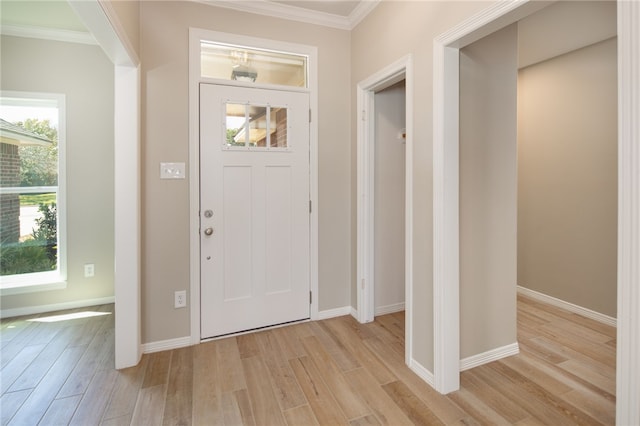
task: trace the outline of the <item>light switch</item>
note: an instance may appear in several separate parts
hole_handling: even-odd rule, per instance
[[[185,163],[181,162],[160,162],[160,179],[185,179]]]

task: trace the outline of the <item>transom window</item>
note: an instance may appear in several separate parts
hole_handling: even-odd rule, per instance
[[[208,41],[200,41],[201,77],[264,84],[271,84],[305,88],[309,87],[307,71],[308,56],[297,54]]]

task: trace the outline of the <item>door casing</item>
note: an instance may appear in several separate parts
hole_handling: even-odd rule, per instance
[[[310,315],[311,320],[318,319],[318,161],[318,87],[317,48],[311,46],[194,28],[189,28],[189,150],[190,238],[190,293],[189,297],[190,307],[190,344],[197,344],[201,342],[200,315],[200,208],[199,99],[199,84],[203,82],[230,86],[272,89],[296,90],[309,93],[310,107],[310,198],[312,209],[310,216],[310,284],[312,295]],[[307,68],[308,88],[296,88],[204,78],[200,74],[200,42],[204,40],[307,55],[308,59]]]
[[[357,321],[364,323],[373,321],[375,312],[374,293],[375,284],[374,263],[374,200],[373,196],[374,186],[374,144],[375,138],[374,129],[375,119],[374,94],[405,79],[406,107],[405,200],[405,361],[410,367],[415,364],[412,357],[412,344],[413,254],[412,250],[413,240],[413,166],[413,64],[412,55],[407,55],[360,82],[357,87],[357,112],[363,116],[358,120],[357,143],[357,312]],[[416,369],[417,374],[424,376]]]

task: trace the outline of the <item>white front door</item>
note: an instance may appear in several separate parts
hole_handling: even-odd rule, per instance
[[[310,303],[309,124],[309,95],[305,93],[200,84],[200,163],[201,307],[201,338],[206,338],[310,318]]]

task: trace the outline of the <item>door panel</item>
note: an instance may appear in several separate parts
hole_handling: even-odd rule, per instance
[[[201,337],[206,338],[309,318],[309,174],[309,151],[308,94],[302,93],[202,84],[200,88],[201,254]]]

